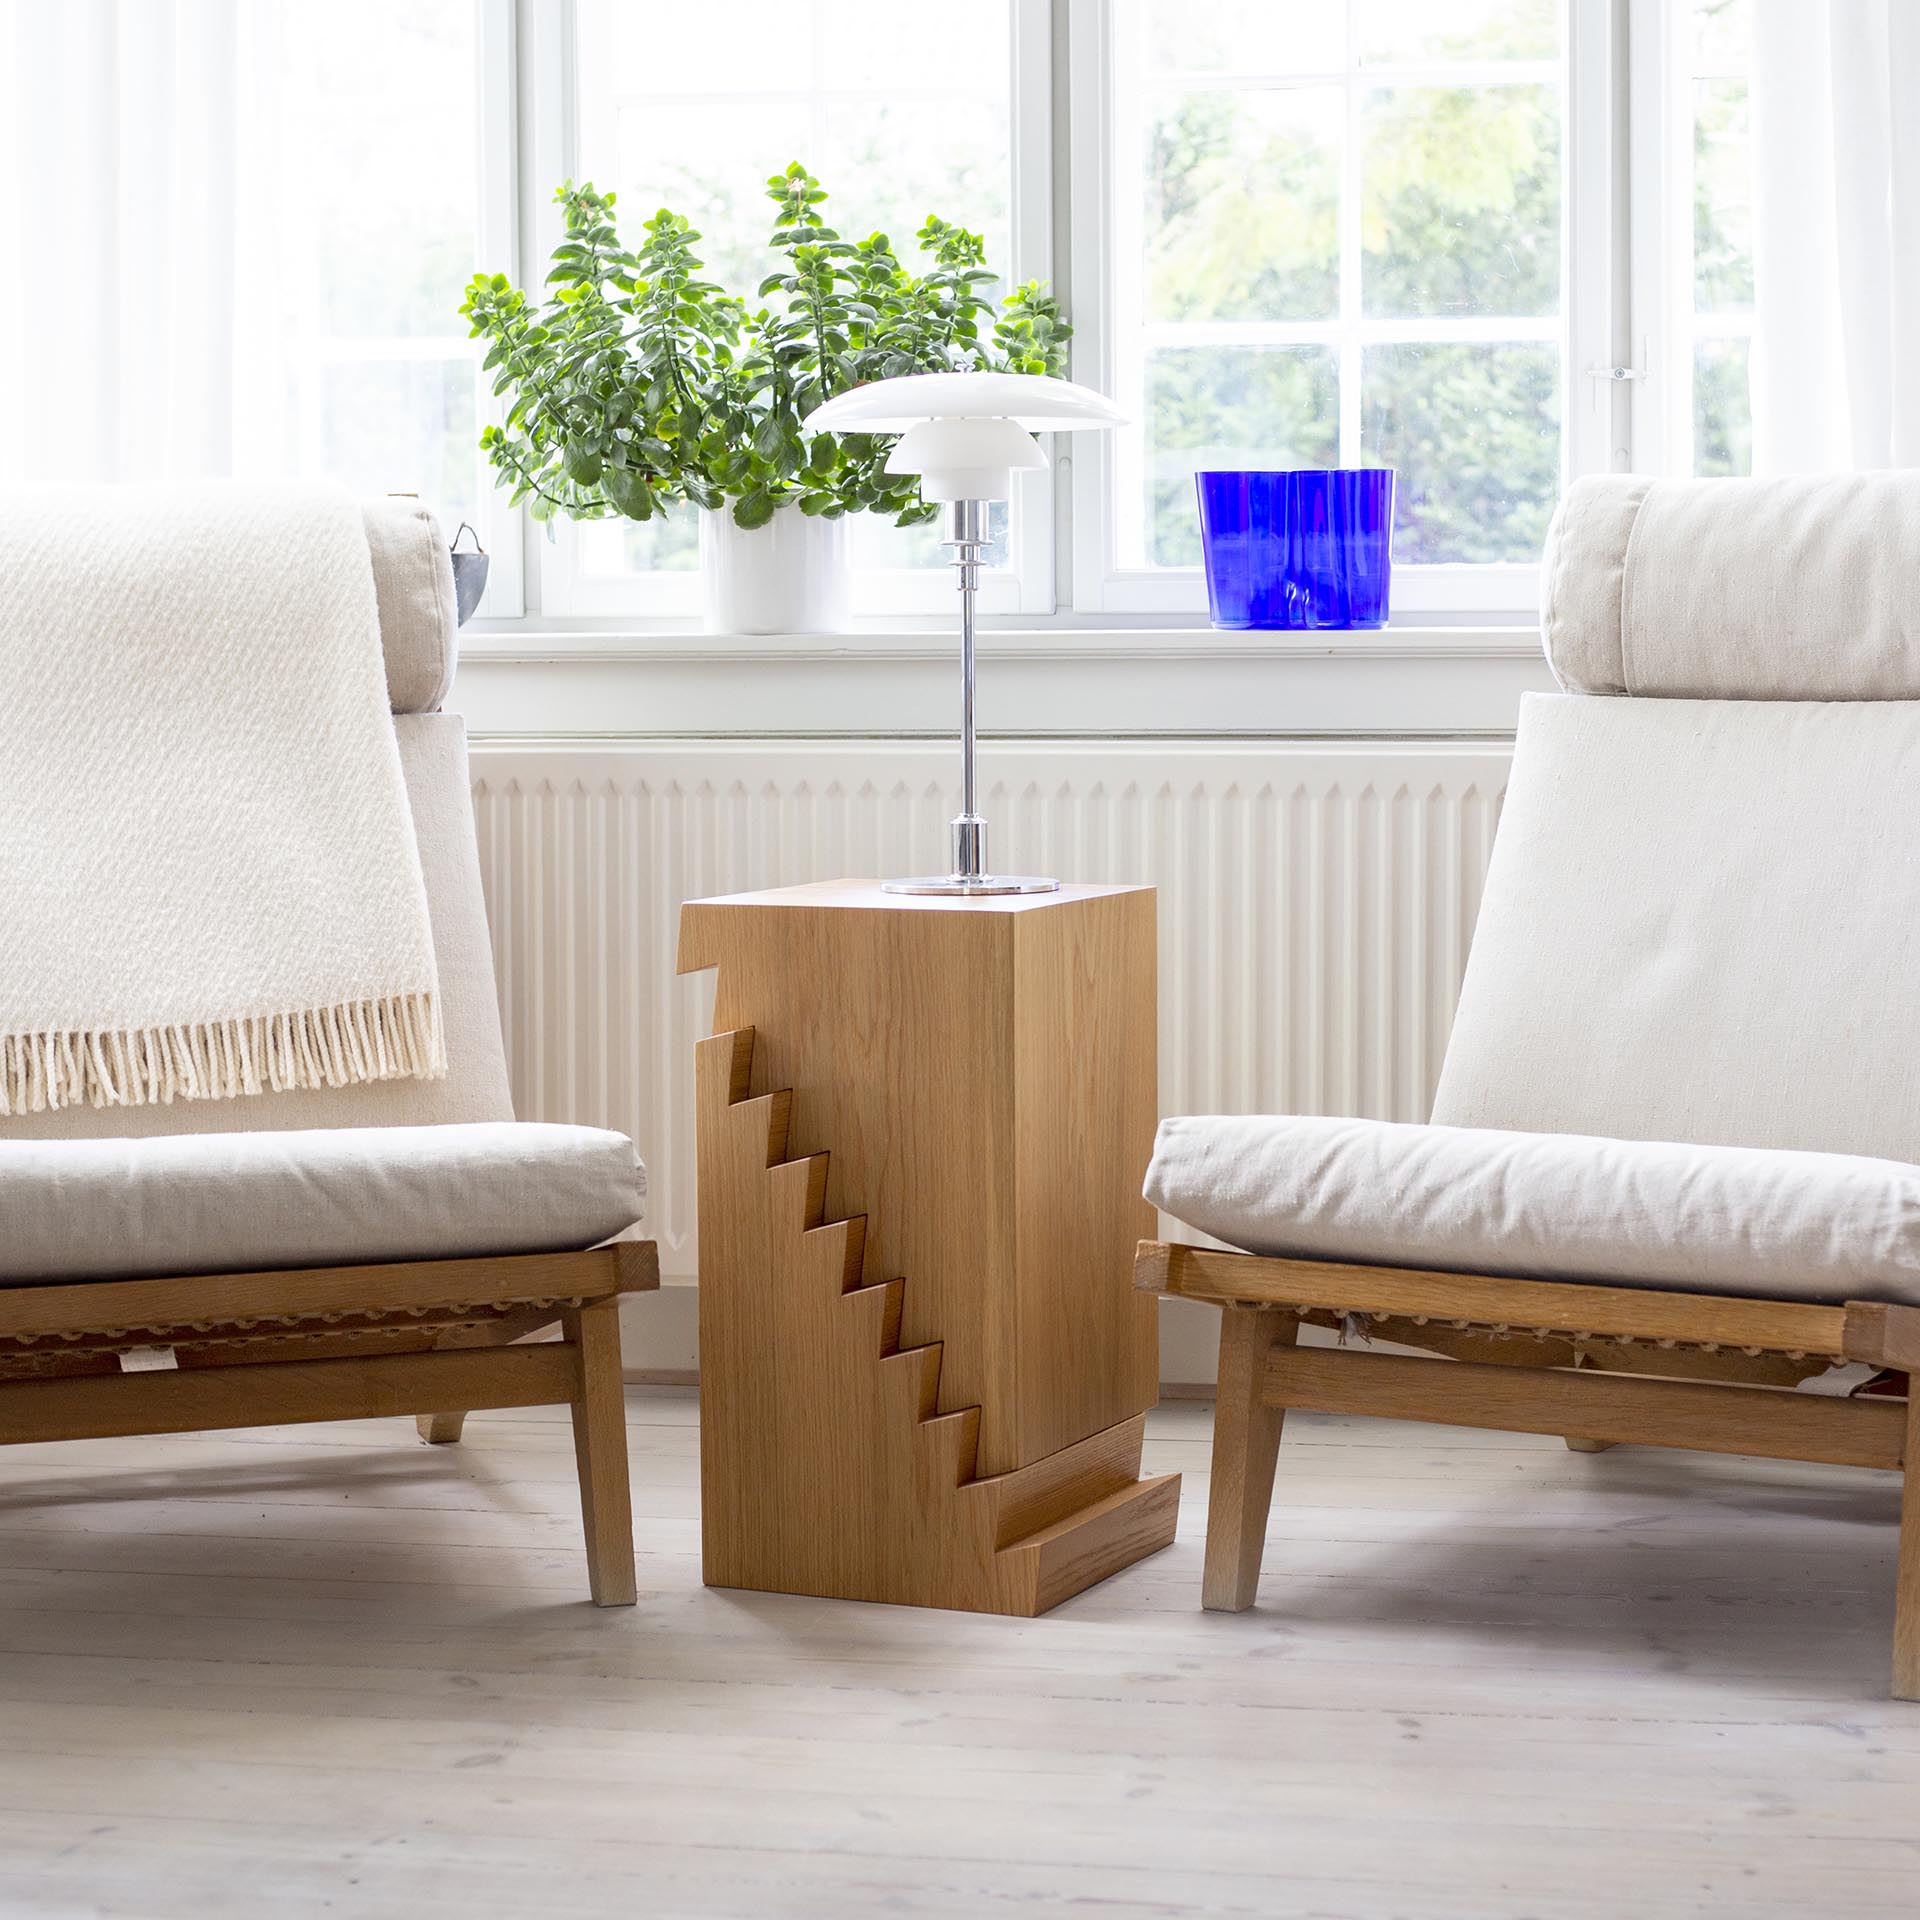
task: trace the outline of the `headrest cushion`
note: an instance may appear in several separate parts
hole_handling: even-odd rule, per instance
[[[454,582],[448,546],[433,515],[412,497],[392,496],[364,501],[363,514],[372,564],[391,710],[396,713],[437,711],[450,689],[457,661],[457,619]]]
[[[1548,661],[1563,688],[1580,693],[1696,698],[1803,700],[1920,699],[1920,470],[1761,479],[1669,480],[1609,474],[1579,479],[1567,490],[1549,531],[1542,572],[1542,630]]]

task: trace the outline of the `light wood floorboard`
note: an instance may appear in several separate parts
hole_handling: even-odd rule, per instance
[[[684,1389],[629,1390],[640,1606],[621,1613],[589,1607],[565,1409],[473,1415],[460,1447],[427,1448],[408,1420],[15,1448],[0,1456],[0,1915],[502,1917],[996,1915],[1082,1906],[1112,1920],[1190,1914],[1417,1920],[1920,1913],[1920,1709],[1885,1700],[1898,1494],[1893,1475],[1633,1449],[1579,1456],[1557,1440],[1290,1415],[1257,1607],[1241,1616],[1199,1612],[1210,1409],[1184,1402],[1150,1417],[1146,1469],[1186,1475],[1178,1545],[1037,1621],[707,1591],[699,1583],[696,1407]]]

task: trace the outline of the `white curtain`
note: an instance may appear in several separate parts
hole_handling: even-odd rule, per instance
[[[1753,109],[1755,320],[1751,372],[1756,473],[1920,465],[1920,0],[1753,0]]]
[[[277,143],[255,136],[274,106],[278,9],[239,0],[0,0],[0,321],[0,360],[11,399],[0,445],[0,482],[89,481],[243,473],[280,440],[276,370],[260,358],[277,347],[275,258],[270,160]]]

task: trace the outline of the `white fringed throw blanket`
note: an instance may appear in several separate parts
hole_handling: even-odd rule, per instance
[[[204,485],[167,489],[97,487],[0,496],[0,1116],[72,1105],[135,1105],[444,1074],[446,1058],[424,885],[387,701],[370,558],[359,507],[345,491],[323,486]]]

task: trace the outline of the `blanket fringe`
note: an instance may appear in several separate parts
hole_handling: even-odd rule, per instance
[[[273,1091],[333,1088],[385,1080],[440,1078],[448,1068],[438,993],[422,992],[349,1002],[321,1009],[117,1031],[74,1031],[0,1035],[0,1117],[86,1105],[103,1108],[235,1097]]]

